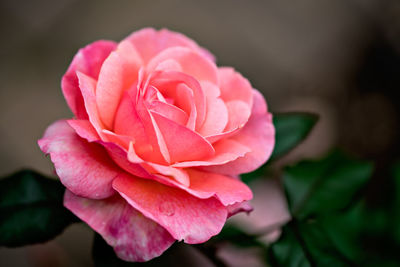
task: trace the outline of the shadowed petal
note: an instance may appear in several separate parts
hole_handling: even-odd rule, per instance
[[[42,139],[37,142],[43,152],[50,155],[51,159],[54,164],[56,172],[63,184],[71,191],[80,196],[96,199],[105,198],[111,196],[114,192],[111,186],[112,180],[122,171],[112,161],[103,147],[95,143],[90,143],[79,137],[66,121],[57,121],[48,127]]]
[[[113,247],[118,257],[126,261],[137,261],[141,262],[150,260],[160,255],[173,244],[174,240],[170,234],[163,228],[153,221],[145,217],[139,212],[133,208],[121,197],[117,195],[107,199],[101,200],[94,200],[79,197],[67,190],[64,197],[64,205],[103,237],[107,243]]]

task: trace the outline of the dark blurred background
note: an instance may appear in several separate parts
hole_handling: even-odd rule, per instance
[[[272,112],[301,111],[315,112],[320,115],[320,121],[306,142],[286,157],[285,162],[322,155],[334,146],[339,146],[353,154],[380,162],[389,162],[398,156],[400,106],[398,101],[400,85],[400,0],[324,0],[280,1],[266,0],[252,1],[204,0],[200,1],[178,0],[138,1],[62,0],[0,0],[0,79],[1,83],[0,100],[0,174],[5,175],[23,167],[30,167],[51,175],[52,166],[39,150],[36,142],[49,124],[58,119],[72,117],[60,90],[60,80],[77,50],[90,42],[100,39],[120,40],[133,31],[149,26],[160,28],[164,27],[181,32],[192,38],[216,55],[218,65],[233,66],[251,81],[252,85],[263,93]],[[49,261],[41,262],[44,255],[49,259],[49,250],[54,257],[51,265],[70,266],[91,266],[90,249],[93,233],[84,225],[75,225],[55,240],[46,244],[16,249],[0,249],[0,266],[47,266]]]

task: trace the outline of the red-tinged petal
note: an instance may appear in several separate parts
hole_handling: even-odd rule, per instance
[[[230,101],[226,103],[226,107],[228,111],[228,122],[225,129],[225,133],[233,130],[242,128],[247,122],[251,114],[251,109],[249,105],[242,101],[234,100],[235,101]]]
[[[195,197],[179,189],[163,185],[157,182],[134,177],[123,174],[113,181],[113,187],[136,209],[163,227],[177,240],[183,240],[187,243],[191,244],[204,242],[221,231],[227,217],[227,209],[216,198],[200,199]]]
[[[165,141],[170,157],[172,163],[184,161],[199,160],[199,159],[211,157],[215,152],[213,147],[203,137],[187,128],[172,121],[156,113],[151,113]]]
[[[139,212],[133,208],[121,197],[116,195],[110,198],[102,200],[95,200],[78,197],[66,189],[64,200],[64,205],[67,208],[102,236],[109,245],[113,247],[118,257],[126,261],[142,262],[147,261],[159,256],[175,242],[172,236],[162,227],[153,221],[145,217]]]
[[[73,128],[80,137],[84,138],[90,142],[100,140],[100,136],[97,134],[96,130],[88,120],[67,120],[68,124]]]
[[[116,47],[116,43],[109,41],[105,41],[101,40],[93,43],[79,50],[62,79],[61,85],[64,96],[71,110],[78,119],[87,119],[88,117],[86,112],[82,95],[79,86],[78,79],[76,75],[77,70],[97,80],[100,69],[104,61]]]
[[[231,175],[239,174],[253,171],[265,163],[270,156],[274,147],[275,139],[275,130],[272,121],[272,115],[267,112],[264,97],[257,91],[253,89],[254,101],[252,114],[246,125],[235,135],[229,138],[248,147],[252,150],[244,156],[233,161],[223,165],[203,167],[204,170]]]
[[[214,62],[214,57],[211,53],[204,49],[200,47],[192,40],[188,38],[182,34],[164,29],[157,31],[152,28],[145,28],[130,35],[125,39],[132,42],[137,48],[145,63],[147,63],[149,60],[162,51],[167,48],[177,46],[181,46],[188,47],[197,51],[205,57]]]
[[[232,68],[226,67],[218,68],[219,86],[221,93],[221,98],[226,102],[235,100],[239,100],[247,103],[249,107],[252,107],[253,95],[252,91],[252,87],[248,80],[241,75]]]
[[[161,63],[167,60],[174,60],[180,64],[183,73],[187,74],[199,80],[203,80],[218,84],[218,74],[216,65],[212,62],[194,50],[184,47],[172,47],[164,50],[158,54],[158,55],[151,59],[147,66],[147,70],[150,72],[156,70],[157,66]]]
[[[96,199],[106,198],[113,195],[114,191],[111,186],[112,181],[122,170],[112,162],[106,151],[99,145],[95,143],[90,143],[79,137],[66,121],[57,121],[48,127],[42,139],[38,141],[40,147],[43,152],[50,155],[51,159],[54,164],[56,172],[63,184],[71,191],[80,196]]]
[[[140,68],[143,64],[142,60],[140,56],[133,45],[126,41],[122,41],[118,46],[105,61],[100,71],[96,92],[96,100],[100,116],[104,124],[110,129],[112,129],[115,114],[124,91],[133,85],[138,79],[138,73]]]
[[[201,86],[206,96],[206,100],[207,110],[205,120],[202,126],[197,128],[199,133],[203,136],[208,136],[218,134],[222,132],[225,128],[228,122],[228,111],[227,107],[223,101],[220,97],[220,93],[219,88],[215,85],[208,82],[202,82]]]
[[[172,165],[174,167],[178,167],[185,168],[189,167],[206,166],[220,165],[225,164],[234,160],[240,157],[244,157],[246,153],[252,151],[246,146],[233,140],[227,139],[226,140],[222,140],[214,144],[215,154],[209,158],[197,161],[189,161],[179,162]]]

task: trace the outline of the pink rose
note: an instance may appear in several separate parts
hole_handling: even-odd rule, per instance
[[[176,240],[192,244],[204,242],[220,232],[228,217],[236,212],[251,209],[246,201],[252,199],[252,191],[238,178],[240,174],[255,170],[269,158],[274,145],[274,128],[263,97],[247,80],[232,68],[216,66],[213,56],[184,35],[166,30],[158,31],[148,28],[133,33],[118,44],[111,41],[97,41],[80,50],[74,58],[62,80],[62,89],[67,102],[75,116],[74,119],[58,121],[49,126],[39,144],[42,151],[50,156],[60,180],[67,187],[63,204],[102,236],[120,258],[129,261],[146,261],[160,255]]]

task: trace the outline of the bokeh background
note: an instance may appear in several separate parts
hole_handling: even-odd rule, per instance
[[[49,161],[40,151],[36,143],[48,125],[57,119],[72,117],[60,90],[60,80],[78,49],[95,40],[102,39],[120,40],[133,31],[149,26],[157,28],[167,28],[184,33],[216,55],[218,65],[233,66],[251,81],[252,85],[263,93],[272,112],[301,111],[313,112],[320,115],[320,121],[306,141],[281,161],[287,163],[301,159],[321,156],[335,146],[339,146],[350,152],[363,158],[372,159],[383,165],[398,155],[400,107],[399,103],[400,75],[400,0],[310,0],[294,1],[254,0],[250,1],[230,0],[148,0],[122,0],[118,1],[96,0],[81,1],[77,0],[0,0],[0,88],[0,176],[6,175],[25,166],[52,175],[52,167]],[[45,244],[16,249],[0,248],[0,266],[91,266],[90,251],[93,235],[85,225],[74,225],[54,241]],[[266,203],[261,215],[268,218],[269,207]],[[384,183],[384,177],[375,183]]]

